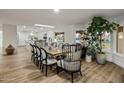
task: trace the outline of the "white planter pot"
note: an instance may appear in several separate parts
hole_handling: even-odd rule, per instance
[[[106,59],[106,55],[104,54],[98,54],[96,55],[97,61],[97,63],[100,64],[105,64],[107,62]]]
[[[92,62],[92,56],[86,55],[86,62]]]

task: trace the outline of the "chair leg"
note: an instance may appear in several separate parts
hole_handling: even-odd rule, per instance
[[[50,70],[52,70],[52,66],[50,66]]]
[[[44,65],[42,65],[42,73],[44,70]]]
[[[38,68],[38,59],[36,59],[36,65]]]
[[[36,58],[36,66],[38,66],[38,60]]]
[[[73,73],[71,73],[71,78],[72,78],[71,82],[73,83]]]
[[[35,65],[35,59],[32,55],[32,61]]]
[[[34,56],[34,61],[33,61],[36,66],[36,58]]]
[[[38,68],[41,69],[41,63],[42,62],[38,61]]]
[[[58,75],[59,73],[59,68],[60,67],[56,66],[57,72]]]
[[[39,69],[39,61],[37,61],[37,66]]]
[[[81,70],[80,72],[81,77],[82,75]]]
[[[31,56],[31,61],[33,61],[33,56]]]
[[[34,56],[33,59],[34,65],[36,61],[35,57]]]
[[[41,70],[41,65],[42,65],[40,61],[39,63],[40,68]]]
[[[47,76],[47,64],[46,67],[45,76]]]

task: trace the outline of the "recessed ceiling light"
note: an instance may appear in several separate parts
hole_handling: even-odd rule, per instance
[[[61,9],[54,9],[54,12],[58,13],[60,10]]]
[[[34,25],[37,26],[49,28],[55,28],[55,26],[48,25],[36,24]]]

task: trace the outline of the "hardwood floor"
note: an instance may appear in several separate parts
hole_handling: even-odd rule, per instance
[[[23,48],[19,48],[19,50],[18,54],[11,56],[4,56],[0,55],[0,82],[3,83],[29,83],[27,82],[34,83],[43,83],[41,82],[48,83],[70,83],[70,80],[71,76],[64,72],[59,73],[59,75],[57,75],[55,70],[51,71],[49,70],[47,78],[30,60],[30,54],[25,47],[21,47]],[[82,77],[79,75],[75,74],[74,77],[75,78],[74,81],[76,83],[108,83],[106,82],[115,83],[123,83],[124,81],[124,69],[114,64],[109,62],[105,65],[99,65],[95,62],[88,63],[83,61],[82,64],[82,72],[83,76]]]

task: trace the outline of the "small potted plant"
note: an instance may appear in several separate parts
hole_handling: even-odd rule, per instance
[[[92,48],[91,47],[87,47],[86,56],[86,62],[91,62],[92,60]]]
[[[92,20],[91,24],[88,28],[88,30],[91,34],[92,32],[92,37],[94,37],[94,41],[96,44],[97,49],[96,58],[98,63],[101,64],[105,64],[106,63],[106,59],[105,52],[102,51],[102,46],[103,44],[102,43],[104,39],[102,38],[105,33],[105,32],[110,33],[111,33],[116,30],[119,25],[119,24],[112,22],[109,21],[102,17],[98,16],[99,17],[94,17]]]
[[[89,30],[85,31],[84,36],[83,40],[84,38],[84,42],[86,49],[86,62],[91,62],[92,60],[93,57],[94,59],[95,49],[95,45],[93,39],[94,41],[94,37],[91,35],[93,34],[87,31]]]
[[[6,49],[6,51],[7,55],[12,55],[14,52],[15,48],[10,44]]]
[[[47,33],[45,33],[43,37],[44,40],[47,40]]]

